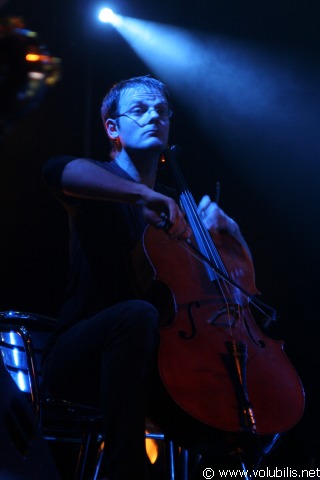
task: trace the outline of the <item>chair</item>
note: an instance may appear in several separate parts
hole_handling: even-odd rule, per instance
[[[56,323],[52,318],[26,313],[9,311],[0,313],[0,346],[3,363],[17,385],[30,402],[37,420],[47,441],[56,457],[59,458],[59,444],[69,445],[68,454],[70,450],[75,458],[74,479],[94,478],[98,473],[99,462],[102,455],[101,415],[99,411],[86,406],[73,404],[64,400],[56,399],[46,395],[42,395],[40,391],[42,350]],[[97,457],[94,465],[89,465],[88,458],[94,446]],[[93,473],[88,473],[89,467],[93,469]],[[68,471],[68,479],[73,475]],[[66,469],[65,465],[59,467]]]
[[[41,379],[41,361],[43,348],[56,323],[55,319],[30,313],[7,311],[0,313],[0,349],[3,363],[15,382],[30,402],[45,439],[51,447],[55,458],[61,457],[60,445],[68,445],[73,452],[75,457],[73,469],[65,474],[67,479],[73,478],[77,480],[95,480],[98,476],[103,453],[104,441],[102,430],[102,420],[100,411],[90,407],[73,403],[42,394],[40,389]],[[151,424],[146,435],[147,441],[156,442],[158,447],[161,443],[162,456],[165,460],[165,476],[167,480],[187,480],[187,452],[177,447]]]

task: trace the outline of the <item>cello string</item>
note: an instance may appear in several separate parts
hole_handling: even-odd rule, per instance
[[[216,268],[207,257],[205,257],[189,239],[184,241],[179,241],[179,245],[187,250],[191,254],[199,261],[203,264],[207,264],[210,265],[215,274],[222,280],[240,291],[245,297],[260,313],[264,315],[271,321],[277,320],[277,315],[276,310],[272,307],[266,304],[244,289],[229,277],[225,277],[225,274],[217,269]],[[267,310],[267,308],[271,313],[270,315]],[[189,246],[192,251],[188,249]]]
[[[232,326],[232,322],[231,307],[230,302],[228,302],[224,289],[221,286],[222,281],[227,290],[228,286],[226,280],[223,278],[219,278],[219,275],[216,275],[216,270],[211,267],[212,270],[215,274],[215,281],[216,281],[219,288],[220,294],[221,294],[224,301],[224,304],[226,308],[226,312],[228,317],[228,321],[229,335],[233,336]],[[180,240],[179,245],[186,250],[189,255],[193,256],[196,260],[200,261],[203,265],[207,266],[207,264],[199,255],[197,251],[194,251],[187,247],[191,247],[189,243],[182,243]]]
[[[224,272],[225,276],[228,275],[223,263],[218,261],[220,256],[215,255],[213,250],[210,246],[210,240],[212,241],[211,237],[208,231],[207,231],[198,215],[196,205],[193,198],[190,192],[188,195],[189,205],[193,210],[193,215],[189,218],[191,218],[191,226],[195,236],[197,244],[199,247],[200,252],[213,261],[216,270],[220,270]],[[228,302],[226,292],[231,299],[232,294],[228,284],[227,284],[223,278],[219,277],[215,274],[214,269],[206,263],[204,263],[210,280],[212,281],[215,280],[219,288],[221,294],[226,305],[228,306]],[[228,322],[231,323],[231,317]]]
[[[275,308],[266,304],[250,293],[245,290],[228,276],[228,272],[226,270],[222,261],[217,263],[216,260],[220,258],[219,252],[215,255],[213,251],[213,254],[209,256],[215,260],[216,266],[212,265],[208,255],[204,257],[206,262],[218,276],[226,282],[230,284],[243,294],[253,306],[270,320],[274,322],[277,318],[277,313]],[[201,241],[199,238],[199,241],[205,244],[210,243],[216,251],[216,247],[210,235],[210,234],[204,226],[203,223],[198,214],[197,207],[191,194],[188,190],[187,186],[180,169],[178,163],[174,161],[175,151],[180,148],[176,146],[173,146],[165,150],[165,156],[169,161],[171,167],[175,175],[177,181],[180,186],[179,188],[191,197],[193,201],[189,201],[190,206],[193,202],[192,208],[194,212],[193,217],[197,219],[200,226],[198,229],[201,233]],[[220,184],[218,181],[216,187],[216,200],[219,200],[217,196],[220,194]],[[204,251],[208,250],[204,246]],[[209,241],[205,240],[209,237]],[[193,246],[194,250],[197,247]],[[221,267],[223,268],[219,268],[218,263]],[[215,271],[217,268],[219,272]],[[267,310],[271,311],[269,314]],[[203,255],[202,251],[200,255]]]
[[[185,211],[188,210],[189,214],[187,216],[193,230],[193,233],[197,236],[197,240],[203,247],[203,252],[215,263],[217,267],[227,275],[227,271],[224,265],[216,247],[208,231],[205,227],[198,213],[197,207],[193,197],[189,189],[188,188],[178,164],[173,157],[176,147],[174,146],[167,150],[168,154],[168,158],[181,192],[180,199],[184,203],[183,207]]]
[[[218,269],[224,272],[225,276],[229,276],[211,236],[200,218],[196,204],[192,195],[187,186],[178,164],[174,160],[172,154],[176,151],[173,146],[168,152],[168,157],[177,182],[181,191],[180,200],[185,211],[194,234],[201,253],[204,254],[211,259]],[[232,322],[231,307],[225,292],[227,292],[229,298],[232,298],[232,291],[229,284],[225,282],[224,278],[220,278],[215,276],[219,289],[224,301],[227,310],[230,333],[232,336],[232,329],[231,331]],[[234,299],[234,304],[236,303]]]
[[[189,207],[192,214],[188,219],[191,224],[190,218],[193,218],[195,222],[194,228],[192,228],[193,232],[198,232],[199,236],[196,240],[203,244],[203,250],[199,252],[208,266],[209,264],[216,275],[217,282],[222,293],[221,280],[228,292],[228,285],[234,287],[262,314],[271,321],[277,320],[277,313],[274,308],[266,304],[248,292],[230,278],[221,259],[213,240],[199,216],[195,202],[191,193],[188,189],[185,181],[178,164],[174,159],[173,156],[178,148],[179,147],[173,146],[165,150],[165,156],[168,160],[173,171],[177,182],[181,191],[185,193],[185,197],[187,198]],[[203,251],[210,252],[207,256],[203,254]],[[229,303],[225,297],[226,306],[229,306]],[[220,193],[220,183],[217,188]],[[183,208],[188,209],[187,204]],[[194,245],[192,249],[197,249]],[[212,258],[215,264],[213,266]],[[232,298],[231,293],[229,298]],[[270,315],[267,310],[267,308],[270,312]]]

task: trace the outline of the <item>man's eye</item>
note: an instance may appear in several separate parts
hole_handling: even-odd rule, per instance
[[[160,116],[163,116],[167,114],[168,110],[167,106],[165,105],[160,105],[155,108],[155,109]]]
[[[134,107],[130,109],[130,113],[134,115],[140,115],[144,113],[144,111],[142,107],[138,106],[136,107]]]

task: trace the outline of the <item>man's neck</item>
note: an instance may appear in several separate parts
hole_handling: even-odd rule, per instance
[[[140,152],[135,155],[129,155],[125,150],[121,150],[115,158],[116,163],[124,170],[135,180],[140,183],[144,184],[151,188],[155,187],[154,186],[157,172],[159,157],[159,152],[155,155],[151,155],[149,151],[147,154]]]

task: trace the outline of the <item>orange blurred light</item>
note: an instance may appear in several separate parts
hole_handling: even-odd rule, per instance
[[[35,54],[30,53],[26,55],[26,60],[30,62],[34,62],[39,61],[41,57],[39,56],[41,55]]]

